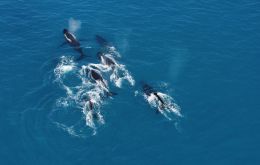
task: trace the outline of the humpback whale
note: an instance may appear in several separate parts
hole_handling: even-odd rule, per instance
[[[112,96],[117,94],[113,92],[110,92],[108,87],[100,72],[96,69],[90,67],[86,67],[84,71],[88,76],[90,78],[96,82],[98,84],[104,89],[108,96]]]
[[[113,45],[105,39],[102,37],[98,35],[95,36],[97,43],[101,46],[101,50],[104,52],[106,52],[112,55],[114,55],[118,57],[122,57],[121,56],[117,50],[116,49],[114,45]]]
[[[101,64],[106,65],[112,68],[113,70],[116,65],[117,65],[114,59],[113,58],[108,56],[101,52],[98,52],[97,55],[98,59],[100,60]]]
[[[152,97],[156,99],[158,101],[159,105],[158,110],[157,108],[157,112],[159,112],[159,109],[163,109],[166,105],[162,97],[158,94],[159,92],[155,90],[149,85],[145,83],[143,83],[142,86],[144,94],[148,97]]]
[[[63,32],[66,42],[67,43],[72,47],[75,48],[73,49],[80,53],[80,55],[79,59],[81,59],[85,56],[84,55],[83,51],[79,42],[73,34],[71,33],[66,29],[64,29]]]
[[[98,70],[90,68],[86,68],[85,72],[87,73],[90,78],[96,82],[100,82],[102,86],[106,88],[107,90],[107,86],[106,83],[105,83],[103,78],[101,74]]]
[[[92,117],[92,118],[97,119],[99,118],[98,114],[95,112],[94,111],[94,101],[93,103],[92,99],[89,99],[87,102],[88,108],[91,113]]]

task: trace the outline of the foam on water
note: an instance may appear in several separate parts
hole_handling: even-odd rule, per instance
[[[105,64],[105,61],[104,63],[102,58],[101,63],[103,64],[91,64],[94,66],[98,68],[103,72],[111,72],[110,76],[110,80],[116,87],[121,88],[124,80],[128,82],[131,86],[133,86],[135,85],[135,81],[133,77],[123,64],[119,64],[114,58],[113,54],[106,53],[104,56],[108,57],[116,64],[112,66],[112,67]]]
[[[117,57],[121,58],[121,54],[118,52],[114,46],[110,46],[112,47],[109,47],[109,51],[110,53],[115,55]]]
[[[169,89],[168,83],[164,82],[158,82],[155,84],[151,83],[156,87],[156,91],[151,87],[151,91],[150,95],[147,95],[143,90],[141,91],[136,90],[134,93],[134,96],[142,96],[147,103],[149,104],[152,109],[156,109],[156,111],[160,113],[166,118],[169,120],[174,120],[182,118],[183,116],[181,113],[181,109],[180,107],[173,98],[167,93],[171,93],[172,89],[170,87]],[[155,96],[153,92],[156,92],[158,96],[163,100],[163,105],[162,102],[157,99],[159,98]],[[161,92],[157,92],[160,91],[165,91],[165,93]]]
[[[107,74],[108,77],[110,77],[110,81],[117,87],[121,88],[124,81],[128,81],[131,86],[134,86],[135,81],[125,66],[116,62],[114,63],[116,64],[113,69],[107,65],[90,63],[79,68],[71,56],[62,56],[54,71],[55,76],[55,80],[59,85],[65,92],[66,96],[58,98],[56,102],[56,106],[60,107],[73,109],[75,108],[81,111],[85,121],[85,125],[89,127],[93,130],[92,134],[95,135],[97,132],[97,127],[101,125],[105,124],[105,120],[101,110],[101,108],[104,103],[107,96],[106,92],[109,92],[109,86],[106,80],[104,79],[105,86],[101,82],[97,81],[91,81],[88,77],[88,73],[86,73],[86,68],[94,70],[100,74]],[[55,121],[57,126],[65,130],[71,134],[76,135],[78,131],[72,126],[66,127],[66,124]],[[71,78],[69,75],[71,73],[77,76],[81,81],[78,83],[71,85],[71,83],[67,83],[64,79]],[[113,54],[105,54],[111,58],[116,54],[118,55],[120,53],[116,53],[115,48],[111,48],[110,52],[113,51]],[[90,99],[94,106],[93,110],[89,109]]]
[[[74,70],[75,68],[76,70],[76,66],[75,62],[74,62],[72,57],[62,56],[60,59],[60,61],[54,70],[55,78],[56,76],[56,81],[58,81],[62,80],[62,76],[66,75],[66,73],[67,73]]]
[[[127,69],[125,65],[119,63],[116,59],[121,57],[121,55],[114,46],[106,46],[100,50],[104,53],[101,59],[100,63],[89,63],[80,67],[75,62],[72,57],[62,56],[56,68],[54,69],[55,79],[61,87],[65,92],[66,96],[61,97],[57,99],[57,106],[65,108],[75,109],[79,109],[83,116],[86,126],[92,129],[92,133],[94,136],[97,132],[97,128],[105,123],[104,115],[102,113],[102,107],[105,102],[107,97],[107,93],[110,93],[108,80],[107,82],[105,77],[109,77],[110,82],[115,86],[121,89],[126,81],[130,86],[135,86],[135,81],[133,77]],[[178,117],[182,117],[180,112],[180,108],[174,101],[172,97],[166,94],[158,92],[158,95],[164,100],[165,104],[162,108],[156,97],[144,95],[145,99],[150,105],[152,107],[158,109],[158,113],[159,112],[169,120]],[[96,81],[91,79],[91,75],[85,70],[89,69],[93,70],[99,74],[102,75],[104,83],[100,81]],[[69,19],[69,26],[71,31],[74,32],[80,28],[80,21]],[[75,134],[77,132],[76,127],[70,126],[66,128],[66,124],[63,123],[58,126],[66,130],[71,134],[71,133]],[[65,81],[67,78],[71,78],[70,74],[72,74],[80,79],[80,81],[74,84],[68,83]],[[113,65],[109,65],[104,58],[104,56],[108,58],[113,61]],[[167,88],[168,84],[164,82],[159,85],[163,88]],[[138,91],[136,91],[134,96],[138,96]]]
[[[155,108],[164,116],[168,119],[171,120],[174,118],[170,116],[172,113],[176,115],[174,116],[181,117],[182,117],[181,113],[180,112],[180,108],[174,101],[172,97],[166,94],[160,92],[156,93],[162,98],[165,104],[164,103],[163,107],[154,95],[148,96],[144,94],[145,95],[143,95],[145,99],[149,104],[151,107]]]
[[[74,127],[72,126],[68,126],[64,124],[57,122],[52,122],[59,128],[60,128],[65,131],[69,134],[76,137],[81,137],[82,138],[86,136],[82,135],[81,135],[76,132],[75,131]]]
[[[124,80],[128,81],[131,86],[134,86],[135,85],[135,81],[131,74],[129,72],[125,67],[125,66],[121,64],[117,64],[110,77],[110,81],[114,83],[115,85],[116,86],[120,88],[122,87],[122,83]]]
[[[115,46],[109,44],[107,45],[106,45],[100,49],[102,53],[103,52],[106,53],[116,58],[121,58],[122,56],[118,50],[117,50]]]
[[[104,117],[101,113],[100,108],[104,102],[105,94],[104,90],[100,88],[100,84],[94,83],[88,80],[84,71],[87,66],[83,66],[81,70],[79,67],[76,67],[76,63],[72,60],[74,59],[70,57],[61,56],[60,61],[54,70],[56,81],[62,89],[64,89],[66,96],[58,98],[56,105],[59,107],[74,109],[80,109],[84,117],[86,126],[87,126],[93,129],[93,135],[96,134],[97,125],[101,125],[105,123]],[[78,76],[82,81],[74,86],[66,84],[64,80],[69,72],[72,72]],[[75,127],[69,126],[67,128],[66,124],[57,122],[55,121],[57,126],[65,130],[71,134],[76,135],[79,130],[77,131]],[[94,105],[94,110],[89,109],[89,99]],[[92,117],[95,113],[96,117]]]

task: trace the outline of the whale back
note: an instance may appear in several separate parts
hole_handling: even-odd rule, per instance
[[[96,35],[96,39],[97,43],[101,45],[102,46],[108,46],[108,44],[107,40],[102,37],[98,35]]]

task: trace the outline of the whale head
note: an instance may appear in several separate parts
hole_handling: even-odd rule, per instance
[[[68,32],[68,30],[67,29],[63,29],[63,34],[69,33]]]

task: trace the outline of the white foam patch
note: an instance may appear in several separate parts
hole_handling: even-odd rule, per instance
[[[56,105],[59,107],[68,107],[69,105],[69,103],[67,99],[65,98],[60,98],[56,101]]]
[[[120,64],[114,59],[112,54],[107,53],[107,54],[103,55],[111,59],[115,64],[113,67],[106,65],[106,64],[103,58],[101,58],[101,63],[103,64],[90,64],[96,67],[103,72],[108,72],[112,71],[111,75],[110,76],[110,81],[114,83],[115,86],[121,88],[124,81],[126,81],[132,86],[136,85],[135,84],[135,81],[133,77],[130,73],[126,68],[125,65]]]
[[[96,68],[101,71],[103,72],[107,72],[111,71],[111,68],[108,66],[101,64],[96,64],[90,63],[92,64],[87,65],[92,68]]]
[[[134,86],[135,82],[135,81],[131,75],[128,70],[126,70],[124,65],[115,64],[114,70],[109,66],[101,64],[94,64],[92,63],[87,66],[83,66],[82,69],[81,74],[87,74],[85,73],[84,72],[85,68],[89,68],[97,71],[97,72],[101,71],[102,72],[107,72],[112,71],[111,75],[110,76],[110,81],[114,83],[114,85],[120,88],[122,87],[123,80],[124,81],[128,81],[131,86]],[[105,91],[109,91],[101,82],[97,82]],[[105,79],[104,81],[107,87],[107,82]]]
[[[93,129],[93,135],[97,133],[96,128],[100,125],[106,124],[103,116],[101,113],[100,109],[103,103],[103,99],[102,98],[104,95],[104,91],[97,86],[92,84],[91,87],[92,89],[89,88],[89,86],[83,87],[85,86],[78,87],[74,87],[74,88],[63,85],[64,90],[65,89],[66,93],[66,97],[61,98],[57,101],[59,105],[66,107],[70,106],[76,108],[81,109],[82,113],[84,116],[85,121],[86,125],[87,126]],[[89,101],[87,100],[91,100],[93,102],[94,106],[93,110],[89,109]],[[97,118],[93,117],[94,112],[95,113]]]
[[[182,114],[180,112],[180,107],[174,102],[173,98],[166,94],[158,92],[157,94],[162,98],[165,104],[163,105],[159,102],[156,96],[152,94],[150,96],[144,95],[145,100],[148,102],[151,107],[155,108],[163,115],[169,120],[172,120],[172,117],[170,117],[170,114],[175,114],[175,116],[182,117]]]
[[[87,108],[88,106],[89,105],[84,105],[86,106],[82,109],[84,110],[82,111],[85,117],[86,125],[91,128],[93,129],[93,134],[94,136],[97,132],[96,131],[97,127],[95,123],[94,113],[97,115],[97,120],[98,120],[100,124],[104,124],[105,123],[103,117],[100,113],[100,111],[96,112],[92,112],[94,111]]]
[[[125,67],[124,65],[119,64],[118,63],[113,71],[113,72],[110,77],[111,82],[113,82],[117,87],[121,88],[122,86],[123,81],[127,81],[131,86],[134,86],[135,85],[135,81],[131,74],[130,73]]]
[[[66,96],[57,99],[56,104],[59,107],[69,107],[73,109],[80,109],[84,117],[85,125],[93,130],[93,135],[97,134],[97,128],[101,125],[105,124],[104,118],[100,110],[104,102],[104,98],[106,94],[105,89],[100,88],[101,84],[98,84],[89,80],[86,75],[85,70],[88,66],[82,66],[82,69],[78,70],[78,68],[74,62],[72,58],[68,57],[62,56],[57,66],[54,70],[55,77],[60,86],[64,89]],[[66,76],[65,75],[71,71],[75,71],[75,74],[79,73],[78,77],[83,81],[75,86],[69,86],[65,84],[64,80]],[[59,123],[58,126],[60,128],[67,131],[69,134],[76,135],[76,132],[80,132],[82,130],[76,130],[79,128],[73,127],[68,127],[64,124]],[[94,107],[93,109],[89,109],[89,99],[93,103]]]
[[[64,124],[56,122],[54,122],[58,128],[60,128],[65,131],[69,134],[76,137],[84,138],[86,136],[81,135],[77,133],[76,132],[73,126],[67,126]]]
[[[182,117],[181,113],[180,112],[180,107],[176,104],[174,100],[171,96],[158,92],[157,94],[161,97],[162,97],[165,102],[166,105],[165,110],[169,112],[169,113],[172,112],[176,114],[177,116]]]
[[[93,109],[88,108],[90,107],[89,103],[91,102],[87,101],[83,101],[83,105],[81,108],[83,113],[85,117],[86,125],[90,127],[94,130],[94,134],[96,133],[97,125],[101,125],[105,124],[105,121],[103,116],[101,113],[100,109],[103,103],[103,101],[102,96],[104,95],[103,90],[96,86],[96,87],[92,89],[85,93],[86,96],[87,94],[88,100],[92,100],[91,101],[93,105]],[[95,115],[96,117],[93,116]]]
[[[118,52],[114,46],[109,46],[107,47],[108,49],[109,54],[113,55],[113,56],[121,58],[121,54]]]
[[[59,63],[58,64],[54,70],[55,78],[56,76],[56,81],[62,81],[63,76],[68,73],[76,69],[76,64],[74,62],[72,57],[70,57],[62,56]]]

